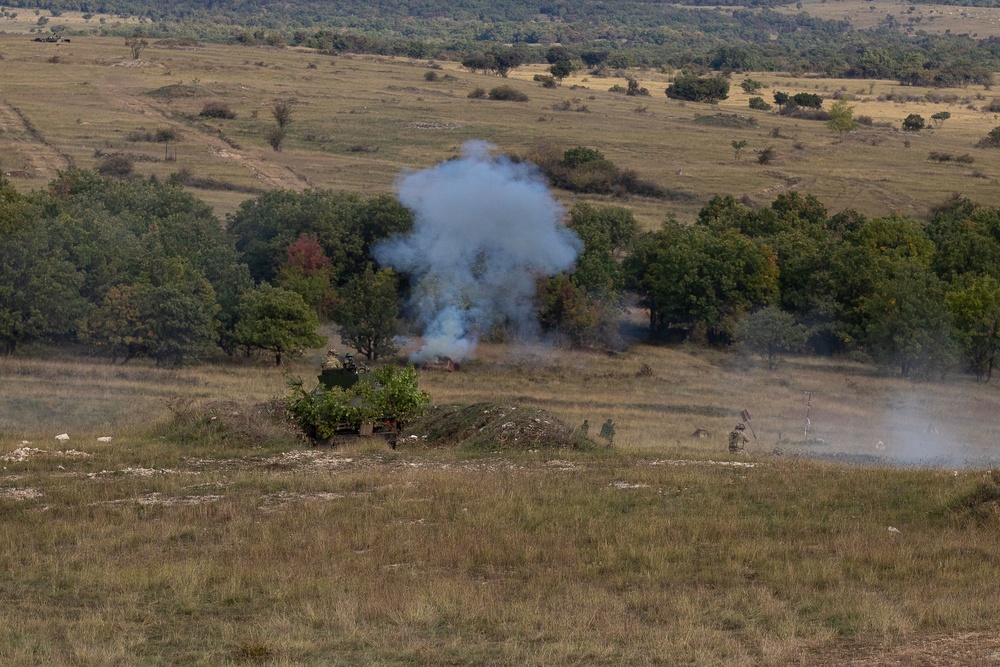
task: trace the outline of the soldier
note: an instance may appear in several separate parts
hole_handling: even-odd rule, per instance
[[[607,440],[608,446],[611,446],[615,432],[615,427],[611,418],[608,418],[606,422],[602,426],[600,434],[600,437]]]
[[[329,349],[322,363],[321,368],[323,370],[330,370],[342,368],[342,364],[339,358],[337,349]]]
[[[749,438],[745,434],[745,425],[742,423],[738,423],[729,435],[729,452],[739,454],[744,452],[744,446],[749,442]]]

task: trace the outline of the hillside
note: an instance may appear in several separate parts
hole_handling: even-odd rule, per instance
[[[163,178],[182,171],[193,192],[224,214],[263,188],[329,188],[370,194],[390,192],[401,169],[424,167],[455,155],[465,139],[485,139],[507,153],[526,156],[583,145],[601,150],[610,160],[675,193],[671,201],[637,198],[624,201],[651,228],[671,214],[687,220],[714,194],[729,194],[760,206],[789,189],[816,195],[833,211],[852,207],[872,216],[894,211],[921,216],[956,191],[984,204],[995,204],[1000,151],[974,147],[997,123],[989,106],[993,94],[980,85],[954,89],[924,89],[887,82],[800,78],[771,73],[751,74],[767,87],[757,94],[769,97],[774,90],[815,92],[825,97],[845,96],[859,116],[870,116],[873,125],[839,137],[820,123],[751,110],[735,76],[729,99],[717,105],[676,102],[662,94],[671,77],[651,70],[630,71],[652,93],[646,98],[608,92],[625,79],[578,72],[551,90],[531,80],[544,66],[517,67],[507,82],[530,97],[523,103],[468,99],[471,90],[499,86],[501,79],[463,70],[457,64],[374,56],[324,56],[308,50],[153,41],[136,61],[119,38],[77,37],[69,43],[36,43],[25,35],[3,34],[0,43],[7,73],[0,101],[4,174],[21,190],[45,187],[57,170],[72,165],[92,169],[107,154],[122,153],[133,158],[138,174]],[[280,153],[268,146],[272,106],[277,99],[291,100],[293,119]],[[915,133],[899,131],[902,119],[912,112],[928,118],[941,110],[952,115],[942,126]],[[208,102],[225,102],[236,116],[231,120],[199,117]],[[173,130],[179,138],[168,147],[140,139],[160,129]],[[972,163],[928,161],[932,152],[969,157]],[[773,146],[777,156],[769,165],[758,165],[755,152]],[[741,138],[749,144],[737,159],[730,144]],[[568,204],[580,198],[569,193],[557,193]]]

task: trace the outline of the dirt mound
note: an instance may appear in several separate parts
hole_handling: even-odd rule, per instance
[[[499,450],[508,449],[535,449],[592,448],[594,443],[571,429],[549,412],[535,408],[490,402],[467,405],[436,406],[428,410],[425,416],[407,428],[400,440],[400,445],[405,446],[407,442],[416,441],[428,446],[460,446],[473,449]]]

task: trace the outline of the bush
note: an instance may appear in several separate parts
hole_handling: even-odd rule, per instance
[[[977,147],[984,148],[991,147],[993,148],[1000,147],[1000,125],[991,130],[988,134],[977,143]]]
[[[429,82],[435,82],[440,79],[440,75],[435,71],[431,70],[424,73],[424,79]]]
[[[533,80],[540,83],[543,88],[557,88],[557,83],[554,77],[550,75],[537,74],[533,76]]]
[[[499,101],[506,101],[525,102],[529,101],[528,95],[508,85],[503,85],[491,89],[488,94],[489,99]]]
[[[724,78],[703,78],[695,76],[680,76],[665,91],[668,98],[688,101],[714,103],[728,98],[729,84]]]
[[[104,176],[124,178],[131,175],[134,170],[134,166],[133,162],[128,156],[120,154],[113,154],[104,157],[98,166],[98,172]]]
[[[772,105],[768,103],[761,97],[752,97],[749,101],[749,108],[757,110],[767,111],[772,109]]]
[[[982,107],[984,111],[992,113],[1000,113],[1000,98],[994,97],[990,102]]]
[[[287,399],[288,412],[307,436],[314,438],[331,438],[340,430],[358,430],[364,422],[374,421],[389,422],[394,428],[400,428],[422,415],[431,397],[417,387],[418,375],[413,367],[402,368],[387,365],[361,377],[358,382],[348,389],[335,387],[321,391],[306,391],[301,380],[295,379],[290,381],[291,394]]]
[[[771,163],[776,157],[776,150],[772,147],[768,147],[757,152],[758,158],[758,163],[762,165],[766,165]]]
[[[915,132],[925,128],[925,121],[923,117],[918,114],[910,114],[902,121],[902,129],[905,131],[910,131]]]
[[[473,99],[486,99],[486,90],[480,87],[477,87],[468,94],[468,98]]]
[[[236,113],[231,110],[228,104],[222,102],[215,101],[205,103],[199,115],[201,117],[221,119],[232,119],[236,118]]]

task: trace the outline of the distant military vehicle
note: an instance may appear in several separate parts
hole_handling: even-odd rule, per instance
[[[459,365],[449,357],[442,355],[435,355],[434,357],[424,363],[422,368],[426,370],[434,370],[450,372],[459,370]]]

